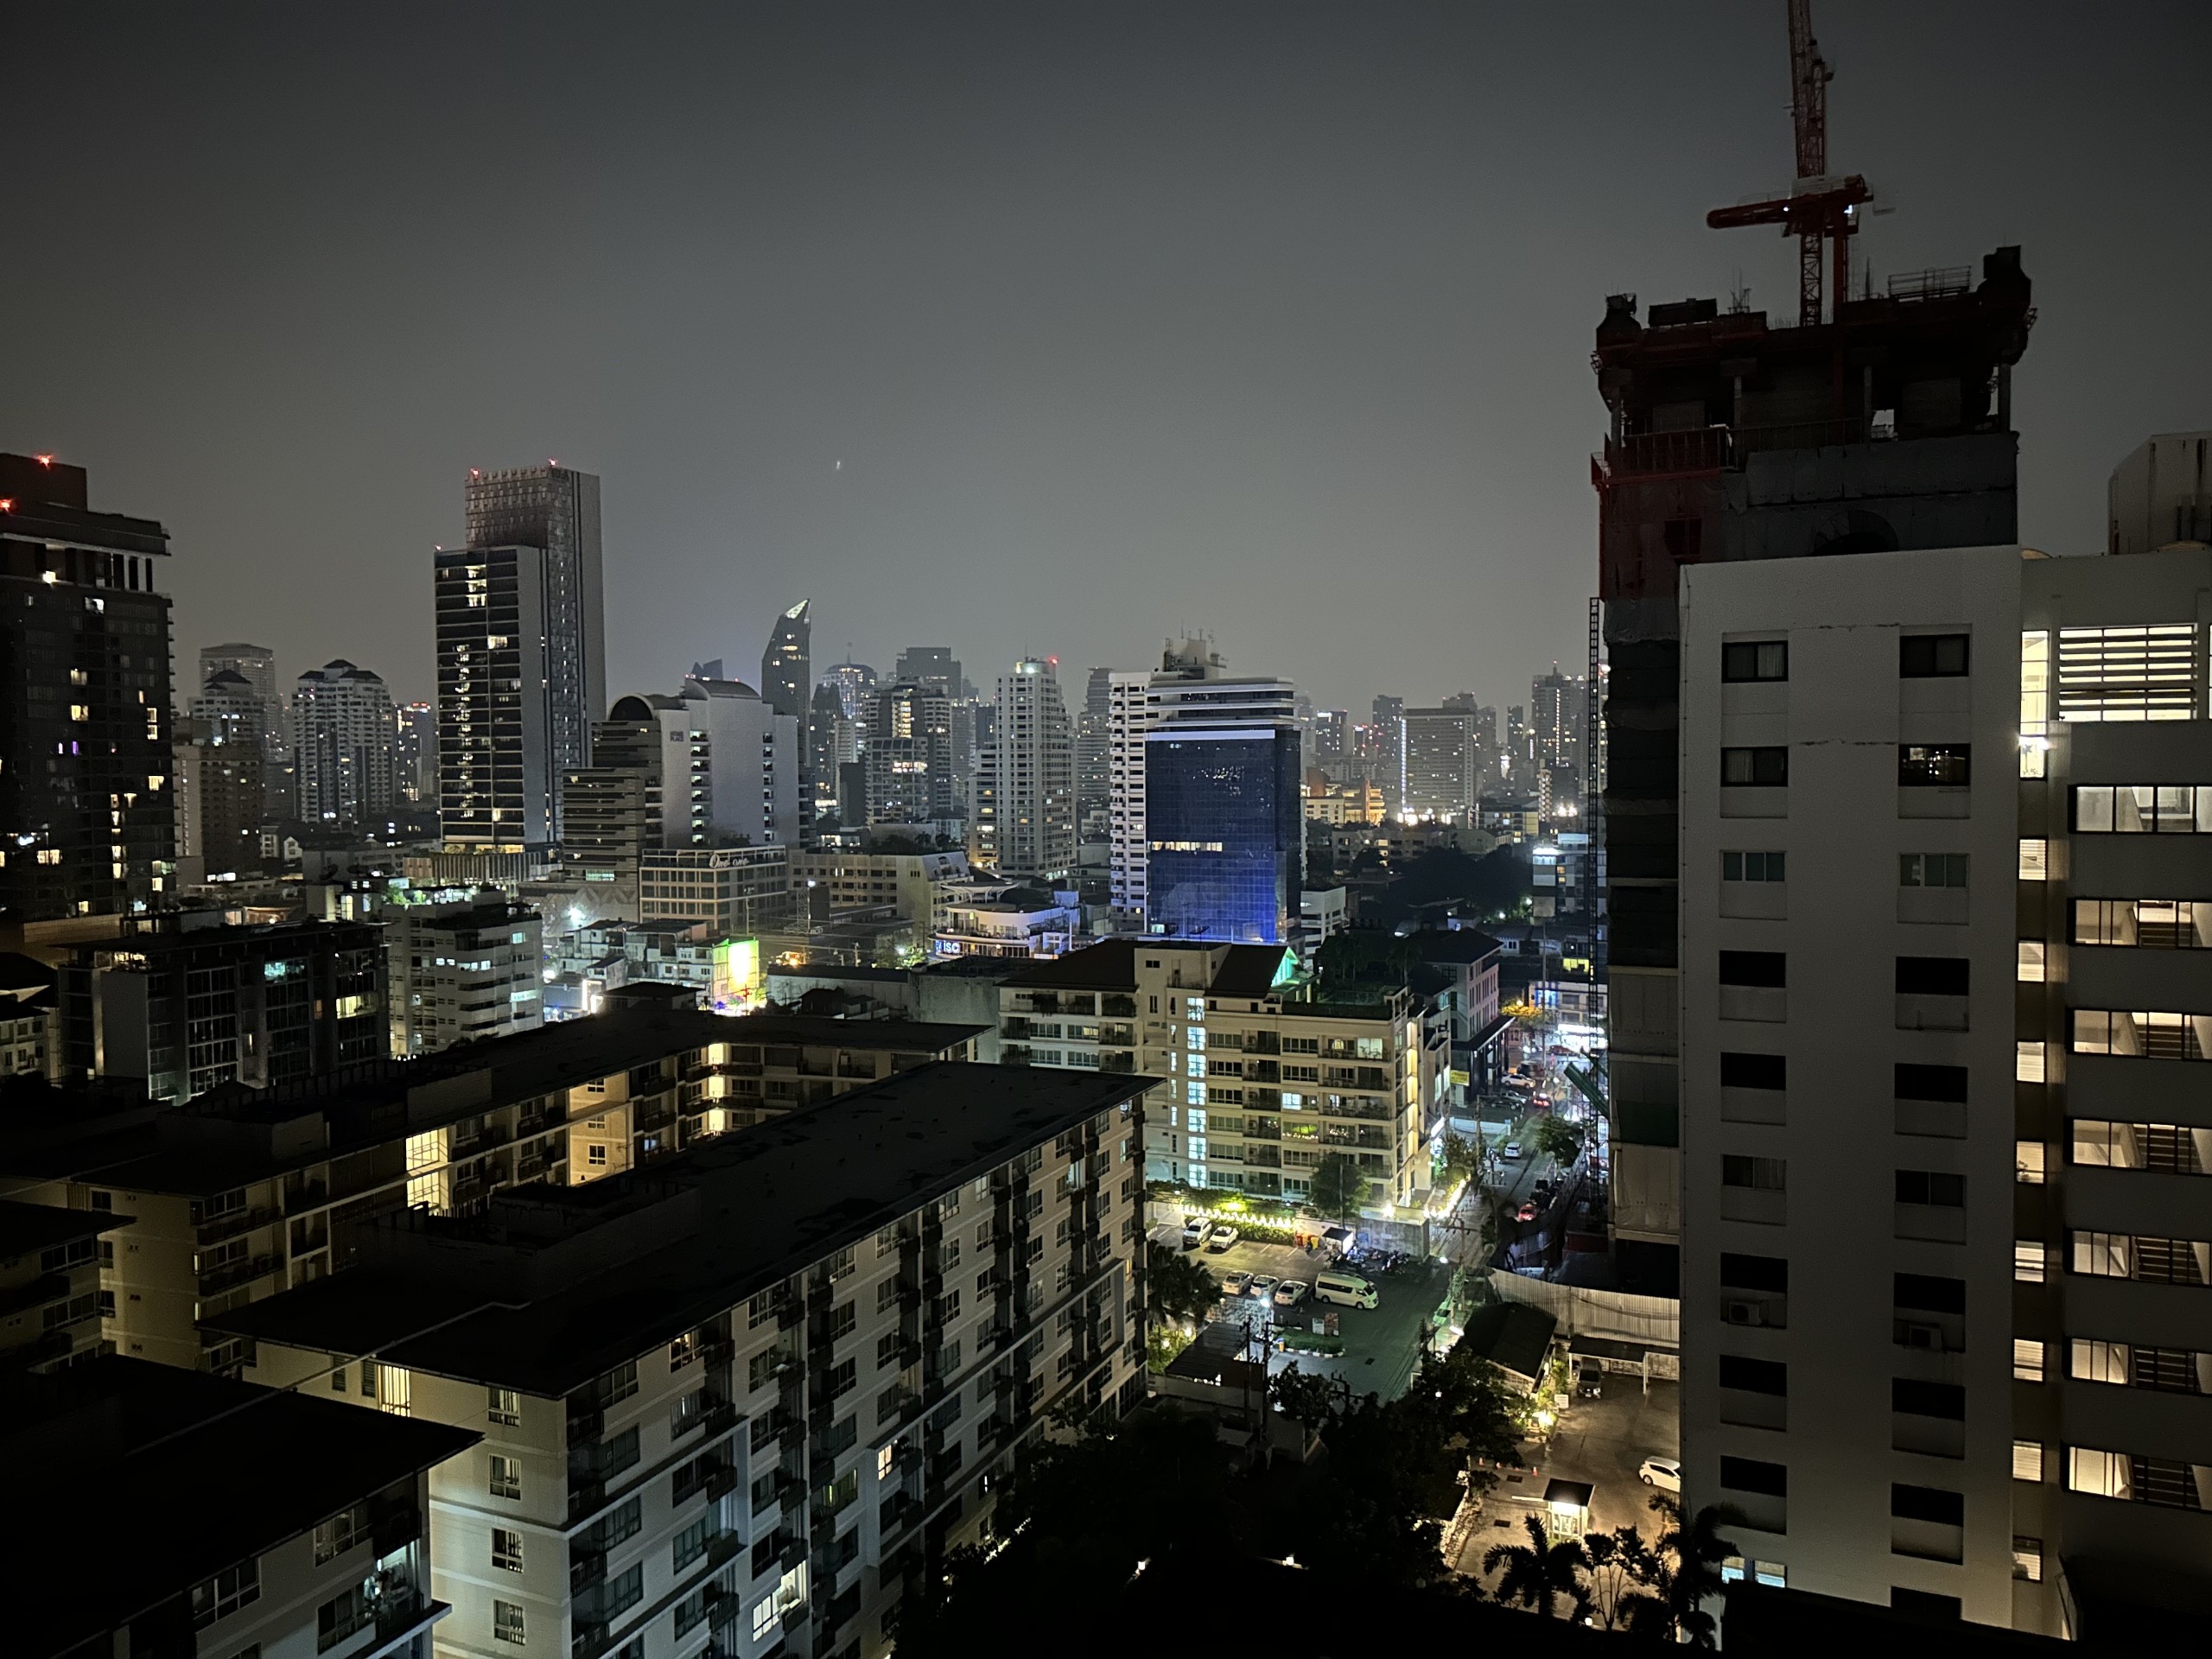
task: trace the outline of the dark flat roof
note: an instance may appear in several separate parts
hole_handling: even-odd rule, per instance
[[[988,1025],[762,1014],[723,1020],[724,1033],[715,1040],[842,1046],[935,1054],[992,1031]]]
[[[563,1205],[618,1206],[625,1192],[647,1199],[677,1185],[696,1189],[696,1232],[568,1273],[553,1290],[521,1300],[513,1288],[528,1247],[506,1253],[509,1270],[472,1268],[457,1251],[438,1257],[440,1239],[498,1243],[501,1200],[481,1219],[442,1223],[399,1217],[380,1224],[419,1237],[421,1267],[397,1250],[389,1264],[361,1267],[208,1319],[209,1327],[305,1349],[378,1357],[412,1369],[556,1397],[752,1297],[847,1245],[862,1243],[894,1219],[1100,1113],[1140,1097],[1158,1078],[1061,1070],[937,1062],[713,1141],[635,1173],[563,1191]],[[546,1189],[522,1189],[513,1210]]]
[[[112,1355],[48,1376],[0,1379],[0,1459],[8,1469],[10,1500],[0,1511],[0,1586],[10,1582],[7,1649],[12,1655],[53,1656],[126,1624],[225,1568],[305,1532],[356,1503],[463,1451],[481,1437],[470,1431]],[[121,1497],[150,1522],[133,1529],[127,1548],[88,1548],[86,1541],[112,1533]]]
[[[135,1217],[99,1211],[0,1199],[0,1259],[10,1258],[130,1225]]]
[[[1050,960],[1035,963],[1008,977],[1005,983],[1014,988],[1114,990],[1135,990],[1138,949],[1223,951],[1223,958],[1205,988],[1206,995],[1260,997],[1272,990],[1287,947],[1270,945],[1227,944],[1199,939],[1105,939]]]
[[[1558,1325],[1557,1318],[1541,1309],[1522,1303],[1497,1302],[1482,1308],[1465,1325],[1460,1342],[1473,1352],[1519,1376],[1537,1379],[1541,1375],[1543,1360]]]

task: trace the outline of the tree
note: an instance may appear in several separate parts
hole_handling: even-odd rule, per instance
[[[1220,1300],[1220,1287],[1211,1274],[1198,1262],[1172,1248],[1153,1247],[1147,1281],[1148,1305],[1160,1318],[1171,1321],[1186,1319],[1196,1323]]]
[[[1590,1533],[1582,1541],[1587,1571],[1586,1589],[1592,1618],[1601,1630],[1625,1630],[1638,1616],[1638,1610],[1657,1600],[1646,1591],[1660,1565],[1633,1525],[1619,1527],[1610,1533]]]
[[[1440,1155],[1444,1173],[1448,1179],[1463,1177],[1471,1180],[1478,1177],[1482,1159],[1482,1150],[1478,1143],[1447,1129],[1443,1141]]]
[[[1365,1205],[1371,1183],[1363,1176],[1350,1156],[1338,1151],[1324,1154],[1312,1176],[1308,1198],[1317,1211],[1344,1223]]]
[[[1703,1604],[1722,1591],[1719,1567],[1735,1550],[1719,1535],[1719,1526],[1741,1521],[1731,1510],[1708,1505],[1685,1522],[1680,1501],[1670,1494],[1654,1494],[1649,1507],[1663,1519],[1663,1528],[1650,1556],[1644,1581],[1656,1594],[1630,1599],[1625,1611],[1629,1630],[1706,1649],[1715,1648],[1716,1621]]]
[[[1482,1560],[1485,1573],[1505,1568],[1494,1591],[1498,1601],[1520,1604],[1547,1617],[1555,1616],[1558,1603],[1564,1596],[1570,1603],[1570,1618],[1578,1622],[1590,1613],[1592,1605],[1580,1577],[1587,1561],[1582,1546],[1574,1541],[1552,1541],[1537,1516],[1523,1516],[1530,1542],[1526,1545],[1497,1545],[1487,1550]]]
[[[1535,1128],[1533,1138],[1536,1147],[1563,1166],[1571,1166],[1580,1154],[1584,1143],[1584,1134],[1580,1126],[1554,1114],[1545,1118]]]
[[[1328,1421],[1332,1413],[1334,1389],[1325,1376],[1303,1375],[1294,1361],[1268,1380],[1269,1398],[1275,1408],[1312,1430]]]

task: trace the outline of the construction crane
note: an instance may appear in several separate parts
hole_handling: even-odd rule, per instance
[[[1792,187],[1788,196],[1710,211],[1707,218],[1710,228],[1727,228],[1775,224],[1800,241],[1800,326],[1816,327],[1822,320],[1823,242],[1833,249],[1834,303],[1839,307],[1848,291],[1850,236],[1858,229],[1859,209],[1871,200],[1872,192],[1861,175],[1830,176],[1827,169],[1825,88],[1833,73],[1821,55],[1811,27],[1810,0],[1789,0],[1788,12],[1796,165]]]

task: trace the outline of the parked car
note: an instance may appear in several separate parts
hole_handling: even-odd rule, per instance
[[[1638,1471],[1638,1478],[1645,1484],[1662,1491],[1679,1494],[1681,1490],[1681,1462],[1674,1459],[1650,1457],[1643,1460]]]
[[[1249,1294],[1264,1300],[1272,1294],[1281,1281],[1275,1276],[1265,1274],[1253,1274],[1249,1278],[1248,1286]]]
[[[1240,1297],[1245,1294],[1251,1282],[1253,1275],[1248,1272],[1239,1270],[1227,1274],[1222,1281],[1221,1289],[1223,1295],[1231,1297]]]
[[[1532,1201],[1523,1201],[1516,1211],[1515,1220],[1523,1223],[1532,1222],[1536,1218],[1538,1212],[1535,1204]]]
[[[1194,1217],[1186,1220],[1182,1242],[1185,1249],[1196,1249],[1204,1243],[1212,1229],[1212,1224],[1205,1218]]]
[[[1509,1141],[1500,1148],[1498,1155],[1502,1160],[1508,1162],[1518,1162],[1523,1155],[1522,1149],[1519,1143],[1515,1141]],[[1186,1244],[1189,1240],[1189,1234],[1186,1227]]]
[[[1318,1300],[1370,1310],[1377,1306],[1378,1294],[1370,1282],[1355,1274],[1335,1271],[1325,1271],[1318,1274],[1314,1283],[1314,1295]]]
[[[1281,1283],[1274,1291],[1273,1300],[1275,1306],[1284,1307],[1294,1306],[1306,1297],[1311,1287],[1304,1281],[1290,1281]]]
[[[1207,1253],[1225,1253],[1236,1241],[1239,1236],[1236,1228],[1227,1226],[1222,1226],[1215,1229],[1207,1237],[1204,1248]]]

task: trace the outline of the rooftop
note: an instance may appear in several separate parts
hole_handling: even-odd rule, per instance
[[[376,1356],[392,1364],[556,1397],[741,1304],[1033,1147],[1140,1096],[1157,1078],[938,1062],[704,1145],[635,1176],[618,1176],[574,1189],[530,1188],[495,1199],[482,1217],[437,1223],[411,1212],[364,1230],[363,1250],[374,1262],[209,1319],[219,1329],[304,1349]]]
[[[339,1512],[464,1450],[480,1438],[475,1433],[124,1357],[109,1357],[53,1374],[0,1379],[0,1461],[9,1469],[11,1501],[0,1510],[0,1558],[17,1591],[10,1599],[8,1649],[26,1656],[56,1655],[128,1624],[223,1569],[305,1532]],[[131,1507],[168,1523],[135,1528],[128,1548],[86,1549],[86,1540],[112,1534],[124,1495]]]
[[[132,1224],[134,1217],[99,1211],[0,1199],[0,1262]]]
[[[1522,1302],[1497,1302],[1478,1309],[1465,1325],[1460,1342],[1475,1353],[1513,1374],[1533,1380],[1541,1376],[1544,1359],[1558,1325],[1555,1316]]]
[[[935,1054],[988,1033],[993,1027],[982,1024],[962,1024],[890,1020],[858,1020],[824,1016],[763,1014],[722,1020],[722,1041],[829,1046]]]
[[[1192,952],[1219,953],[1205,988],[1207,995],[1246,998],[1263,996],[1274,988],[1287,948],[1274,945],[1201,944],[1185,940],[1115,938],[1103,940],[1024,969],[1004,981],[1008,988],[1115,990],[1128,991],[1135,989],[1138,949],[1154,954],[1172,950],[1186,960]]]

